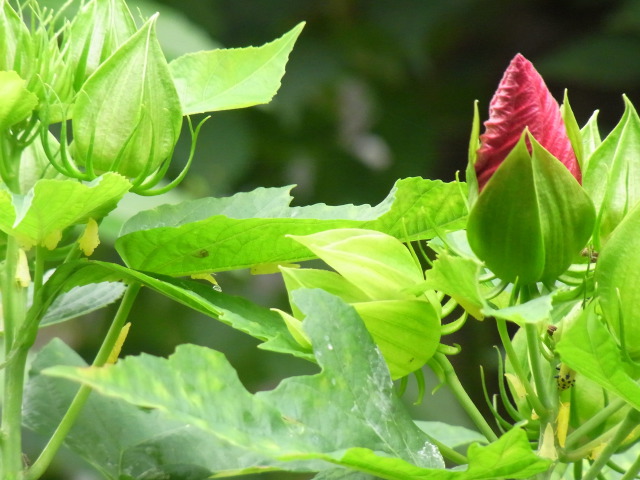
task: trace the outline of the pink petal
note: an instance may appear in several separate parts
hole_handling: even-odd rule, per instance
[[[489,118],[485,123],[485,133],[480,136],[481,145],[477,153],[475,168],[481,190],[520,138],[526,127],[537,141],[566,166],[577,180],[581,182],[581,173],[563,122],[558,104],[552,96],[540,75],[524,56],[517,54],[507,68],[495,94],[490,103]]]

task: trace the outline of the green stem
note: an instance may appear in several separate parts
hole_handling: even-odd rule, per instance
[[[510,362],[514,372],[523,386],[527,395],[527,399],[535,412],[539,415],[543,412],[545,412],[545,408],[539,399],[524,371],[517,355],[514,349],[506,327],[506,321],[502,319],[496,318],[496,322],[499,335],[507,356]]]
[[[434,444],[439,450],[443,457],[459,465],[463,465],[468,464],[468,458],[446,445],[434,438],[428,435],[430,442]]]
[[[459,380],[452,365],[444,354],[436,353],[428,363],[435,363],[438,368],[443,374],[446,382],[462,407],[483,435],[491,442],[496,441],[498,437],[486,421],[469,396]]]
[[[41,246],[35,246],[35,260],[34,264],[33,285],[33,298],[35,298],[43,284],[45,263],[45,247]]]
[[[527,340],[529,359],[531,367],[531,371],[536,389],[538,398],[543,406],[544,410],[540,411],[536,411],[545,424],[548,421],[547,414],[551,409],[551,400],[548,391],[548,380],[545,376],[542,369],[542,365],[540,361],[541,357],[539,338],[536,325],[530,324],[525,324],[525,331]]]
[[[6,132],[0,135],[0,176],[9,190],[15,193],[20,193],[19,177],[18,179],[19,172],[20,158],[23,149],[16,145],[15,140]]]
[[[28,470],[24,480],[35,480],[41,477],[49,466],[81,411],[92,389],[86,385],[82,385],[76,394],[63,418],[40,455]],[[104,365],[109,357],[119,336],[123,326],[130,312],[141,286],[138,282],[130,285],[124,295],[114,319],[93,362],[92,367],[100,367]]]
[[[622,480],[631,480],[635,479],[638,473],[640,473],[640,455],[632,464],[629,468],[628,466],[626,473],[619,479]]]
[[[5,362],[3,402],[0,436],[0,478],[13,480],[22,478],[22,439],[21,435],[23,386],[28,347],[22,347],[16,350],[17,341],[16,334],[24,321],[26,313],[27,289],[19,284],[16,279],[16,275],[19,265],[19,245],[14,237],[9,236],[7,242],[5,263],[1,281],[2,300],[5,338],[3,362]]]
[[[604,466],[606,465],[612,455],[616,452],[627,437],[637,426],[640,421],[640,411],[633,409],[626,416],[618,428],[615,434],[609,443],[607,443],[605,447],[586,473],[583,478],[583,480],[595,480]]]
[[[612,414],[621,409],[626,403],[623,399],[616,399],[607,406],[577,428],[570,434],[567,437],[565,445],[565,449],[568,451],[576,446],[579,442],[581,438],[600,426],[612,416]]]

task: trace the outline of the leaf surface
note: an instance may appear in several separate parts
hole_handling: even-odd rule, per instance
[[[141,407],[157,410],[168,418],[188,424],[250,454],[273,459],[274,467],[285,461],[331,460],[346,466],[356,465],[357,447],[380,453],[371,455],[391,455],[424,468],[439,468],[443,466],[441,457],[421,430],[414,424],[394,391],[387,367],[354,310],[337,298],[319,290],[299,290],[294,294],[297,303],[307,315],[304,327],[312,341],[322,372],[316,375],[286,378],[276,389],[251,395],[244,388],[222,354],[199,346],[182,345],[167,359],[144,355],[127,358],[110,367],[85,369],[54,367],[47,370],[48,374],[86,383],[99,392]]]
[[[88,184],[84,184],[73,180],[42,179],[37,182],[27,195],[12,195],[6,191],[0,191],[0,229],[6,233],[17,237],[27,247],[37,244],[46,244],[51,237],[59,236],[63,230],[70,226],[85,222],[90,218],[100,219],[116,207],[118,202],[131,186],[125,178],[115,173],[107,173]]]
[[[297,38],[302,30],[304,23],[300,23],[290,31],[278,39],[259,47],[252,47],[229,49],[217,49],[186,54],[172,61],[169,65],[171,74],[180,98],[184,115],[248,107],[270,102],[280,86],[281,79],[285,72],[285,66]]]
[[[290,207],[290,187],[266,189],[262,188],[220,199],[209,198],[160,207],[135,216],[125,224],[116,245],[118,251],[130,268],[175,276],[253,267],[257,265],[291,263],[315,258],[310,251],[286,235],[304,235],[337,228],[362,228],[380,231],[404,240],[426,239],[436,235],[436,231],[445,232],[462,228],[466,215],[463,185],[422,179],[415,177],[398,181],[386,199],[375,207],[347,205],[335,207],[319,204],[303,207]]]

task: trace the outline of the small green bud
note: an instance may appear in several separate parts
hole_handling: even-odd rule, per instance
[[[38,105],[38,98],[32,93],[25,88],[26,82],[14,71],[0,71],[0,97],[2,101],[0,104],[0,131],[4,131],[15,124],[25,120]]]
[[[65,37],[65,46],[66,58],[72,68],[74,79],[74,87],[76,91],[80,90],[84,82],[104,61],[132,36],[136,33],[136,25],[129,9],[123,0],[114,0],[104,1],[92,0],[85,5],[74,18],[72,23]]]

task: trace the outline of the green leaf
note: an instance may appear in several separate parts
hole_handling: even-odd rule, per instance
[[[461,426],[453,425],[438,421],[416,421],[415,423],[426,433],[448,447],[455,448],[473,443],[487,443],[486,437],[478,432]]]
[[[449,470],[420,468],[401,459],[378,456],[370,450],[359,448],[349,449],[343,456],[325,456],[326,460],[345,465],[373,474],[377,477],[392,480],[492,480],[500,478],[519,479],[528,479],[539,473],[545,472],[552,463],[535,455],[532,451],[525,432],[517,427],[507,432],[495,442],[486,446],[472,444],[467,451],[470,466],[465,470]]]
[[[374,460],[387,464],[401,459],[423,469],[443,468],[442,458],[415,425],[394,390],[386,365],[354,310],[336,297],[319,290],[299,290],[294,294],[296,302],[307,315],[304,326],[323,371],[319,374],[285,379],[276,389],[253,395],[246,391],[222,354],[199,346],[181,344],[168,359],[149,356],[128,357],[109,367],[84,369],[57,366],[46,370],[47,374],[85,383],[100,393],[115,397],[137,406],[158,410],[167,417],[186,423],[252,455],[272,459],[274,466],[281,466],[281,461],[325,460],[349,467],[363,469],[359,461],[361,449]]]
[[[164,206],[135,216],[125,224],[116,245],[117,250],[131,268],[177,276],[251,267],[256,265],[291,263],[315,257],[310,251],[285,235],[305,235],[336,228],[362,228],[380,231],[404,240],[427,239],[436,235],[435,229],[442,233],[463,227],[466,216],[466,207],[459,184],[413,178],[398,181],[386,199],[374,207],[368,205],[331,207],[321,204],[304,207],[290,207],[291,198],[288,188],[258,189],[248,193],[240,193],[228,198],[216,199],[210,198],[186,202],[173,206]]]
[[[186,54],[172,61],[169,67],[180,98],[184,115],[246,107],[270,102],[280,86],[280,81],[285,71],[285,66],[297,38],[305,23],[301,23],[280,38],[261,47],[252,47],[232,49],[219,49]]]
[[[423,283],[422,271],[405,245],[395,238],[377,231],[358,229],[337,229],[295,238],[341,274],[328,289],[346,302],[351,302],[379,347],[389,367],[393,379],[400,378],[422,367],[435,353],[440,337],[440,314],[423,295],[410,293],[412,288]],[[310,274],[305,275],[285,269],[288,288],[295,288],[301,284],[308,288],[322,288],[331,282],[334,275],[312,270]],[[295,301],[291,299],[293,313],[300,313]],[[290,298],[296,294],[290,291]]]
[[[603,246],[613,231],[626,215],[640,201],[640,155],[637,147],[640,143],[640,119],[629,99],[624,96],[625,110],[619,123],[592,154],[583,177],[584,188],[588,192],[596,207],[598,214],[597,236],[594,237],[597,250]]]
[[[19,76],[15,71],[0,71],[0,131],[4,131],[15,124],[26,119],[38,104],[38,97],[25,88],[26,81]]]
[[[236,329],[265,342],[258,347],[262,349],[294,355],[315,362],[313,355],[299,346],[289,333],[285,324],[277,313],[254,304],[243,298],[224,294],[215,290],[209,285],[194,281],[167,277],[154,277],[113,263],[93,262],[81,262],[72,275],[64,278],[61,288],[67,292],[73,287],[109,281],[139,282],[163,295],[199,312],[216,319]],[[49,287],[50,279],[44,286],[53,290],[52,295],[57,295],[58,291],[54,290],[55,284]],[[66,271],[60,271],[61,275],[66,275]],[[54,273],[53,280],[58,283]]]
[[[549,294],[534,299],[524,303],[513,306],[497,309],[489,307],[484,308],[482,312],[487,316],[491,316],[510,321],[522,326],[527,323],[536,323],[549,320],[552,309],[552,303],[553,295]]]
[[[620,342],[624,341],[626,352],[634,359],[640,358],[640,314],[638,307],[640,300],[640,292],[638,288],[640,284],[640,257],[637,252],[640,247],[640,206],[636,206],[615,230],[599,255],[596,268],[595,277],[599,302],[605,320]]]
[[[270,462],[257,455],[252,455],[243,448],[236,448],[212,435],[175,420],[170,419],[157,410],[148,411],[113,398],[92,394],[87,401],[73,427],[65,439],[65,445],[84,458],[108,479],[120,480],[125,474],[130,478],[168,478],[169,473],[180,474],[179,478],[198,480],[206,477],[216,470],[241,469]],[[43,369],[57,365],[86,367],[86,363],[72,350],[59,339],[54,339],[39,352],[31,366],[25,397],[23,421],[26,427],[44,436],[50,436],[66,411],[78,388],[77,383],[41,374]]]
[[[361,229],[350,229],[345,228],[324,231],[305,236],[289,236],[306,247],[340,274],[349,282],[368,296],[370,300],[406,299],[416,296],[407,294],[405,290],[423,282],[424,278],[420,265],[418,265],[405,245],[392,236],[376,231]]]
[[[146,176],[154,172],[162,162],[171,156],[180,133],[182,121],[182,111],[179,98],[169,72],[168,66],[156,37],[155,30],[156,17],[152,17],[144,26],[117,49],[86,81],[78,95],[73,111],[73,148],[74,160],[99,172],[116,171],[128,177]]]
[[[479,276],[482,265],[472,258],[455,256],[443,251],[438,256],[431,269],[427,270],[425,288],[431,288],[443,292],[450,296],[473,317],[479,320],[485,318],[482,312],[485,302],[480,291]]]
[[[346,469],[342,468],[337,468],[328,470],[321,472],[315,476],[314,476],[312,480],[374,480],[377,478],[370,475],[360,472]]]
[[[100,219],[116,207],[118,202],[131,186],[129,182],[118,174],[108,173],[87,184],[68,179],[63,180],[49,179],[39,180],[26,195],[11,194],[5,190],[0,191],[0,229],[6,233],[17,237],[26,248],[36,244],[41,245],[55,246],[63,230],[70,226],[85,222],[90,218]]]
[[[294,268],[280,267],[281,271],[289,297],[290,302],[294,316],[299,319],[303,318],[302,314],[293,301],[291,293],[298,288],[319,288],[334,295],[338,296],[347,303],[363,302],[368,300],[368,297],[357,287],[335,272],[324,270],[304,268]]]
[[[614,339],[594,310],[593,306],[589,306],[582,314],[563,328],[562,336],[555,349],[559,354],[563,362],[580,374],[590,379],[606,389],[622,398],[635,408],[640,410],[640,386],[630,374],[632,370],[631,366],[622,360],[622,354]]]
[[[155,412],[147,412],[109,398],[96,395],[91,395],[65,442],[67,446],[86,459],[99,471],[110,479],[117,479],[121,468],[118,461],[122,452],[144,440],[171,430],[180,425],[178,422],[162,418]],[[42,435],[51,436],[78,389],[78,385],[72,382],[41,375],[42,369],[56,365],[64,365],[82,367],[87,366],[80,356],[58,339],[54,339],[38,353],[31,365],[25,396],[23,424],[28,428]]]
[[[102,282],[95,284],[94,283],[82,286],[77,286],[69,291],[58,296],[47,310],[40,323],[40,327],[63,322],[89,313],[90,313],[106,306],[116,301],[123,295],[126,288],[122,283],[116,282]]]

